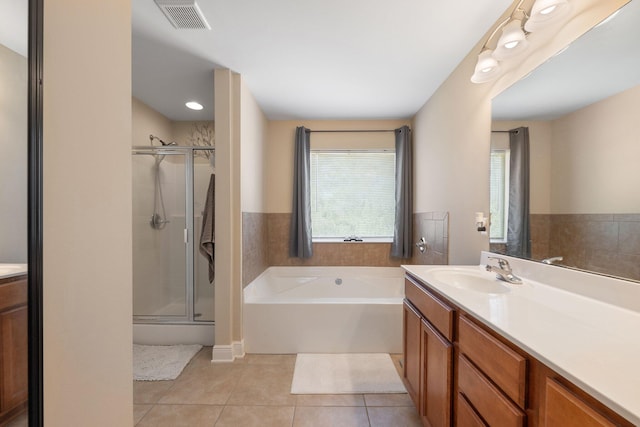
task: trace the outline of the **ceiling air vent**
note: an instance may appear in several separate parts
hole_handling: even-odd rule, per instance
[[[195,0],[156,0],[154,1],[174,27],[178,29],[211,29]]]

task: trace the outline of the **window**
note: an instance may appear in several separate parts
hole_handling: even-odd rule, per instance
[[[343,239],[349,236],[357,236],[361,238],[392,238],[395,216],[395,155],[394,151],[374,150],[353,151],[323,150],[311,150],[311,217],[313,238],[336,238]]]
[[[510,153],[508,149],[491,149],[490,172],[490,210],[491,214],[490,235],[491,242],[505,242],[507,237],[508,200],[509,188],[509,155]]]

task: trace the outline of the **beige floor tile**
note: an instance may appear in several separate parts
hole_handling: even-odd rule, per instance
[[[282,366],[294,366],[296,359],[296,354],[246,354],[245,359],[247,364],[274,364]]]
[[[154,405],[148,404],[134,404],[133,407],[133,413],[134,425],[136,425],[149,411],[153,406]]]
[[[223,409],[221,406],[199,405],[155,405],[142,419],[138,424],[137,427],[213,427]]]
[[[296,401],[296,396],[290,393],[293,374],[293,368],[288,366],[251,364],[248,363],[244,369],[243,374],[226,404],[239,406],[246,405],[267,405],[294,406]]]
[[[294,410],[294,406],[226,406],[215,425],[217,427],[284,427],[291,426],[293,422]]]
[[[367,407],[371,427],[422,427],[422,424],[419,415],[414,407]]]
[[[173,384],[173,381],[133,381],[133,404],[150,404],[157,403],[165,394]]]
[[[413,402],[407,393],[398,393],[396,394],[367,394],[363,396],[367,407],[373,407],[377,406],[381,407],[399,407],[406,406],[413,407]]]
[[[215,364],[191,370],[179,377],[159,401],[161,404],[191,404],[224,405],[228,400],[242,376],[244,368],[230,365]]]
[[[358,394],[344,394],[340,395],[297,395],[296,406],[333,406],[337,407],[344,406],[352,406],[350,407],[364,406],[365,402],[362,395]]]
[[[296,407],[294,419],[293,427],[369,427],[369,423],[367,415],[366,408],[362,407]]]

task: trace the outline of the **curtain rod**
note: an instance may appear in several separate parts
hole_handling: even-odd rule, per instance
[[[306,129],[306,132],[311,133],[311,132],[316,133],[365,133],[386,132],[395,132],[395,130],[314,130]]]

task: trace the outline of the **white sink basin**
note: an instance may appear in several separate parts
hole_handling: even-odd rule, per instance
[[[476,269],[472,269],[454,268],[447,268],[431,270],[426,276],[430,276],[434,280],[458,288],[483,293],[494,294],[510,292],[510,288],[497,279],[494,273],[487,272]]]

